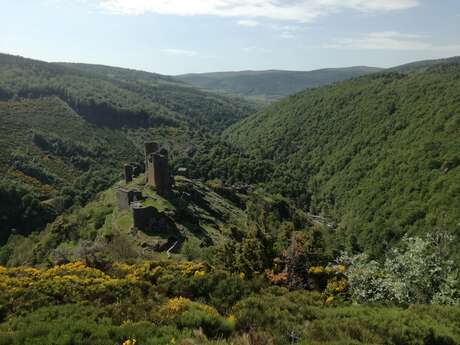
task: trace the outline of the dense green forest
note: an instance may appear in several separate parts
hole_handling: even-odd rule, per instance
[[[443,230],[459,235],[460,201],[460,102],[458,97],[460,88],[460,67],[457,63],[434,66],[423,72],[408,74],[388,73],[376,74],[297,94],[275,104],[268,109],[238,123],[226,131],[226,139],[261,160],[274,162],[275,168],[268,180],[268,187],[297,200],[300,206],[331,217],[337,221],[344,238],[360,248],[371,249],[377,255],[396,242],[405,234],[419,234]]]

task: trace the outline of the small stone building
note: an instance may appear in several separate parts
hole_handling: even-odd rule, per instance
[[[140,201],[143,199],[142,192],[135,190],[131,190],[120,188],[116,190],[116,194],[118,207],[121,210],[125,209],[129,209],[132,203]]]

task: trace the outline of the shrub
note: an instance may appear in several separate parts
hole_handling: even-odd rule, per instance
[[[237,321],[237,329],[243,331],[247,331],[254,329],[268,332],[274,335],[277,343],[286,343],[289,339],[290,333],[297,334],[302,333],[303,323],[308,320],[312,320],[316,318],[318,313],[318,307],[322,306],[323,302],[321,294],[316,292],[299,291],[289,292],[286,288],[272,287],[262,291],[260,294],[243,299],[234,306],[233,311]]]
[[[234,331],[235,325],[235,321],[233,317],[225,318],[220,315],[217,310],[207,305],[195,302],[183,297],[177,297],[169,300],[155,312],[156,318],[160,324],[175,324],[181,329],[185,328],[192,329],[202,329],[207,336],[215,337],[228,336]]]
[[[120,325],[115,324],[109,315],[94,307],[82,304],[55,306],[42,308],[23,317],[14,318],[0,328],[0,344],[17,345],[21,344],[34,345],[79,345],[94,344],[103,345],[126,344],[128,340],[136,340],[136,344],[143,345],[170,345],[173,339],[179,340],[191,336],[191,331],[181,331],[175,327],[167,326],[159,327],[149,322],[125,322]]]
[[[377,302],[402,304],[425,303],[434,303],[453,304],[459,302],[458,279],[458,272],[452,261],[447,258],[446,253],[442,253],[438,244],[428,239],[404,237],[401,247],[392,250],[387,256],[383,264],[369,259],[365,253],[350,258],[342,257],[341,261],[346,261],[349,267],[346,273],[353,297],[359,303]]]

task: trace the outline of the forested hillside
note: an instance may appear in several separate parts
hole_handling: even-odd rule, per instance
[[[304,89],[317,87],[379,71],[382,69],[362,66],[363,67],[338,68],[324,69],[305,72],[301,71],[283,71],[279,70],[259,71],[224,72],[180,75],[175,78],[195,86],[210,90],[225,92],[264,101],[273,101],[300,91]]]
[[[386,70],[392,72],[401,72],[405,73],[416,72],[421,72],[425,71],[431,67],[442,64],[451,63],[460,63],[460,56],[455,56],[457,57],[453,57],[442,59],[426,60],[418,61],[394,67]]]
[[[240,99],[233,99],[203,92],[173,80],[169,77],[143,72],[100,66],[69,64],[53,64],[1,54],[0,59],[0,203],[3,212],[0,221],[0,243],[4,242],[13,228],[20,233],[27,233],[43,226],[64,210],[74,205],[83,205],[98,192],[104,190],[119,178],[123,164],[142,159],[143,141],[159,138],[165,143],[185,147],[194,132],[218,132],[254,111],[254,105]]]
[[[338,222],[343,241],[356,250],[371,249],[374,254],[380,253],[400,239],[405,233],[414,234],[444,231],[459,235],[460,231],[460,64],[442,64],[417,73],[406,74],[392,73],[376,74],[296,94],[237,124],[225,132],[226,138],[260,160],[274,162],[274,173],[266,180],[270,188],[296,199],[303,207],[333,218]],[[458,249],[458,241],[454,246]]]

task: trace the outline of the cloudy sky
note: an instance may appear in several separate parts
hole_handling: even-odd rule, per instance
[[[0,0],[0,52],[14,54],[49,61],[65,61],[95,63],[133,68],[166,74],[231,70],[267,69],[311,70],[320,68],[360,65],[387,67],[418,60],[460,55],[460,0],[454,0]]]

